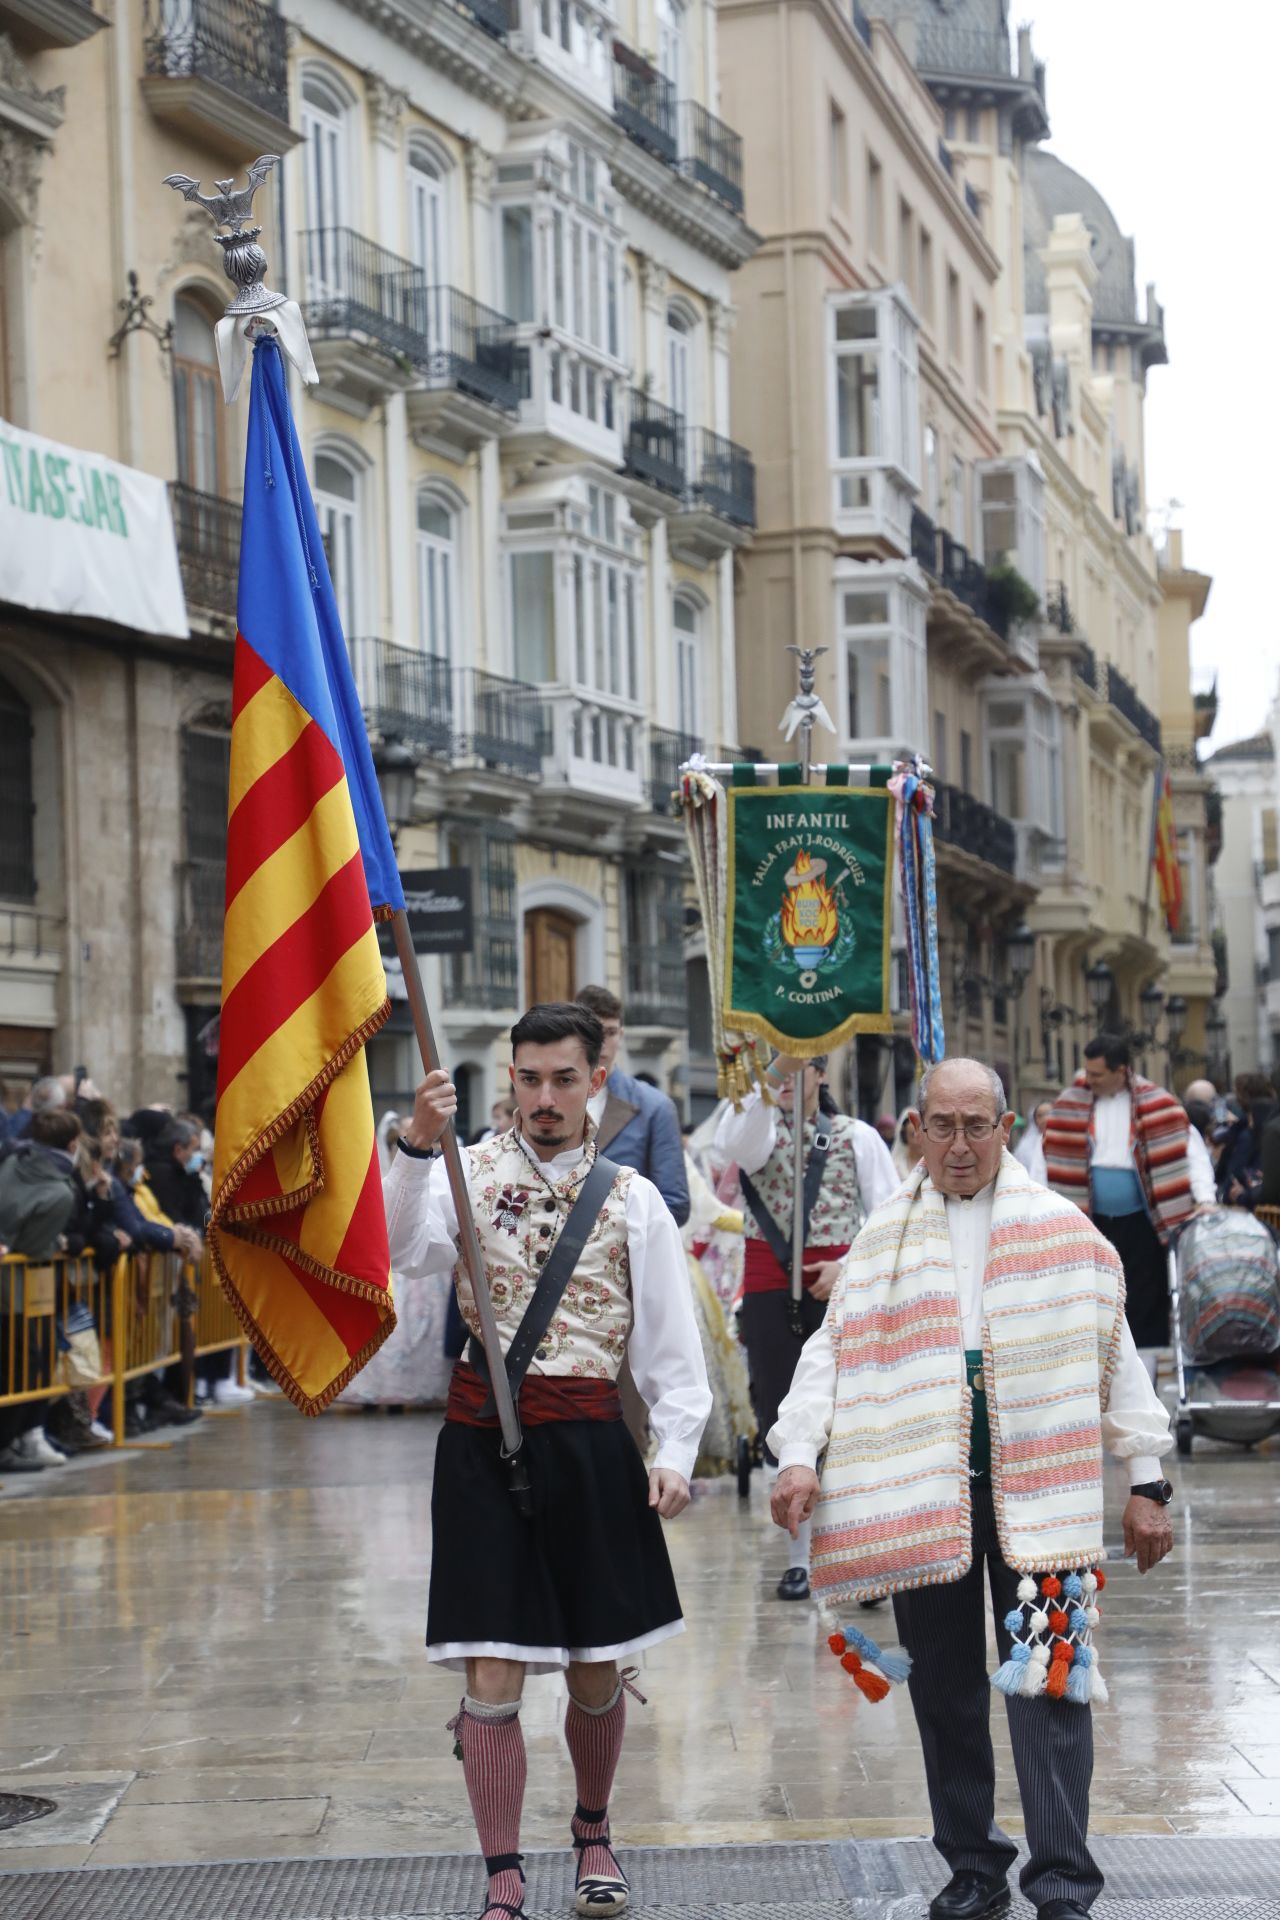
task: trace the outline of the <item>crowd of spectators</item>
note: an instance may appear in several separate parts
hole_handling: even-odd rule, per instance
[[[187,1264],[201,1261],[209,1209],[212,1138],[201,1116],[158,1105],[139,1108],[123,1119],[89,1078],[67,1073],[36,1079],[14,1105],[0,1082],[0,1398],[22,1369],[23,1322],[11,1309],[21,1282],[21,1268],[11,1255],[38,1264],[78,1255],[105,1278],[122,1254],[178,1254]],[[114,1436],[98,1418],[107,1387],[100,1387],[0,1407],[0,1473],[36,1473],[64,1463],[72,1455],[110,1445]],[[171,1367],[128,1383],[125,1432],[133,1438],[160,1426],[187,1424],[202,1417],[200,1405],[188,1405],[189,1379],[184,1367]],[[227,1354],[193,1362],[197,1400],[230,1401],[253,1395],[230,1378]],[[94,1288],[96,1331],[105,1374],[111,1356],[110,1288]]]

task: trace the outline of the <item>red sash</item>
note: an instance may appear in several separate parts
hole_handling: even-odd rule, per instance
[[[526,1374],[517,1400],[521,1424],[530,1427],[554,1421],[606,1421],[622,1419],[622,1405],[616,1382],[597,1379]],[[465,1361],[458,1361],[451,1377],[445,1418],[472,1427],[496,1429],[499,1424],[496,1415],[482,1417],[480,1411],[489,1393],[486,1381]]]
[[[782,1269],[766,1240],[749,1236],[745,1241],[744,1292],[751,1293],[788,1290],[790,1283],[789,1274]],[[830,1247],[806,1247],[804,1257],[806,1266],[842,1258],[848,1250],[848,1244]],[[803,1280],[806,1289],[812,1285],[812,1277],[806,1273]]]

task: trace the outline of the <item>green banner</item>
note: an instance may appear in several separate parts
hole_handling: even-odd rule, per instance
[[[782,1050],[802,1057],[827,1051],[854,1033],[890,1031],[889,974],[893,864],[894,799],[881,788],[776,786],[731,788],[728,793],[728,924],[726,941],[724,1026],[765,1036]]]

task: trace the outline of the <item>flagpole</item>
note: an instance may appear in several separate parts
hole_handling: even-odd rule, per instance
[[[793,1183],[792,1254],[789,1301],[789,1319],[792,1333],[799,1339],[804,1333],[802,1313],[804,1258],[806,1227],[804,1195],[807,1158],[805,1148],[805,1083],[806,1061],[792,1077]],[[814,693],[816,657],[827,649],[803,649],[793,646],[788,649],[797,655],[799,693],[788,712],[796,717],[800,751],[801,786],[808,787],[812,774],[812,734],[820,703]]]
[[[527,1517],[533,1513],[532,1491],[523,1450],[523,1436],[506,1369],[499,1331],[488,1287],[482,1251],[471,1206],[468,1184],[454,1122],[449,1120],[440,1142],[459,1229],[460,1254],[470,1283],[490,1375],[490,1383],[508,1465],[510,1491],[519,1511]],[[427,1074],[437,1070],[441,1064],[405,909],[395,909],[390,922],[406,990],[422,1065]]]

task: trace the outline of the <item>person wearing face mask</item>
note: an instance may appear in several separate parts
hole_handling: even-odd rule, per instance
[[[1171,1445],[1168,1415],[1154,1392],[1125,1323],[1123,1274],[1115,1250],[1075,1205],[1037,1184],[1006,1149],[1013,1122],[998,1074],[976,1060],[956,1058],[926,1069],[918,1093],[922,1165],[868,1221],[845,1261],[824,1325],[807,1344],[769,1440],[783,1466],[772,1502],[775,1521],[790,1531],[813,1516],[815,1589],[836,1601],[892,1593],[898,1635],[911,1657],[910,1695],[921,1738],[936,1844],[953,1876],[930,1905],[931,1920],[990,1920],[1011,1905],[1007,1876],[1018,1849],[996,1824],[989,1686],[1004,1692],[1029,1854],[1020,1887],[1041,1920],[1083,1920],[1103,1884],[1086,1842],[1093,1744],[1090,1699],[1104,1699],[1093,1642],[1103,1545],[1103,1452],[1123,1463],[1131,1489],[1122,1519],[1126,1548],[1145,1575],[1174,1543],[1158,1461]],[[1000,1666],[988,1682],[986,1584],[989,1580]]]
[[[170,1119],[147,1149],[146,1164],[148,1183],[165,1215],[173,1222],[185,1225],[203,1233],[209,1209],[208,1197],[201,1175],[205,1162],[197,1128],[187,1121]]]

